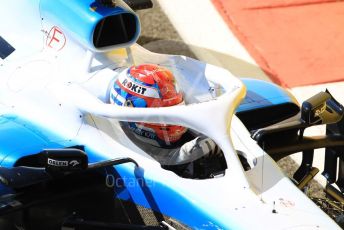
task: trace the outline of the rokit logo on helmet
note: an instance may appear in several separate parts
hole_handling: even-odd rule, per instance
[[[131,79],[124,75],[120,75],[117,82],[120,85],[126,89],[134,93],[141,95],[145,97],[158,98],[160,98],[158,90],[156,88],[148,86],[145,86],[141,84],[139,84],[131,80]]]
[[[144,95],[147,90],[147,88],[143,88],[145,87],[139,85],[132,82],[127,79],[125,79],[122,81],[122,85],[132,91],[138,94]]]

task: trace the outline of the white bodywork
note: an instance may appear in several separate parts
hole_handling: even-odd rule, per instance
[[[245,88],[241,81],[226,70],[185,57],[165,55],[152,53],[135,44],[128,49],[120,49],[102,53],[94,53],[81,46],[63,30],[66,39],[64,47],[58,51],[46,45],[49,37],[46,33],[53,25],[41,24],[39,15],[26,15],[23,9],[17,22],[0,24],[0,35],[4,36],[18,50],[4,60],[0,60],[0,115],[12,112],[21,115],[31,121],[42,124],[48,129],[58,134],[50,137],[55,142],[82,141],[103,153],[105,159],[124,156],[134,158],[145,171],[145,174],[166,185],[174,187],[186,197],[206,208],[222,220],[224,226],[239,226],[243,229],[340,229],[337,225],[285,177],[276,164],[251,138],[249,132],[234,114],[235,110],[245,95]],[[228,167],[224,176],[212,179],[200,180],[184,179],[169,171],[163,170],[157,162],[131,142],[125,135],[118,124],[118,120],[153,122],[183,125],[203,133],[213,139],[221,148],[225,154]],[[186,105],[161,108],[138,108],[116,107],[109,104],[109,88],[116,77],[120,68],[143,63],[154,63],[169,68],[175,75],[185,97]],[[0,7],[0,14],[10,18],[12,12],[18,11],[16,2],[7,1],[7,7]],[[245,154],[252,169],[244,172],[235,150],[239,150]],[[218,87],[216,99],[209,91],[210,86]],[[20,18],[32,18],[25,26],[21,26]],[[226,217],[231,217],[237,223],[226,223]]]

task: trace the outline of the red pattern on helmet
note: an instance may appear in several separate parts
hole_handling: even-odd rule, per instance
[[[151,85],[157,84],[159,89],[160,94],[160,98],[148,97],[144,95],[135,94],[135,96],[139,97],[145,100],[147,104],[147,107],[164,107],[177,105],[183,103],[183,97],[181,92],[176,88],[176,84],[175,79],[171,71],[165,68],[152,64],[141,64],[143,65],[135,66],[131,67],[129,71],[130,76],[136,79],[140,82],[145,83]],[[170,125],[162,125],[147,123],[139,123],[140,125],[154,130],[159,139],[164,140],[168,146],[169,145],[172,144],[180,139],[182,135],[186,132],[186,128],[182,126]],[[127,90],[123,85],[119,84],[122,90],[124,90],[128,93],[132,93]]]
[[[171,71],[165,68],[152,64],[142,64],[144,65],[135,66],[130,69],[130,75],[140,81],[151,85],[157,83],[160,91],[161,97],[160,99],[151,98],[147,97],[144,97],[149,107],[161,107],[172,106],[181,103],[183,99],[182,93],[178,92],[175,86],[175,79]]]

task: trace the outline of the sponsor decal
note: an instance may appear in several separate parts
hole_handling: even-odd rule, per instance
[[[59,51],[63,49],[66,43],[66,38],[64,34],[61,29],[60,30],[57,26],[53,26],[47,36],[46,45],[50,48],[55,49],[53,50]]]
[[[145,137],[151,139],[155,139],[153,140],[157,139],[157,137],[155,133],[145,128],[147,127],[141,126],[143,128],[137,127],[135,123],[129,122],[129,129],[133,131],[136,134],[140,136]]]
[[[320,114],[324,113],[326,109],[326,103],[324,103],[321,107],[316,109],[315,114],[316,116],[320,116]]]
[[[123,75],[119,77],[118,81],[119,85],[121,85],[126,89],[131,92],[147,97],[156,98],[160,98],[158,90],[156,88],[142,85],[135,82],[130,79],[124,75]]]
[[[295,206],[295,203],[293,201],[282,199],[284,198],[280,198],[279,201],[281,206],[285,207],[286,208],[290,208]]]
[[[70,164],[73,168],[74,167],[80,164],[77,160],[73,160],[69,162],[69,166]]]
[[[68,161],[60,161],[49,158],[48,159],[48,165],[60,167],[68,167],[69,163],[68,165]]]
[[[130,81],[127,80],[129,79],[124,79],[122,83],[123,86],[128,89],[138,94],[144,95],[147,90],[147,88],[146,88],[141,85],[139,85]]]

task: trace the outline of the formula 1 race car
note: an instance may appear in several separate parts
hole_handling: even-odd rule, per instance
[[[327,91],[321,92],[299,105],[289,92],[271,83],[253,79],[239,79],[226,70],[188,57],[153,53],[136,44],[140,31],[140,22],[135,10],[153,7],[151,1],[145,0],[108,1],[104,0],[32,0],[16,1],[4,0],[0,9],[0,229],[98,229],[339,229],[343,227],[344,157],[344,107]],[[313,166],[314,149],[325,148],[325,169],[323,174],[329,183],[324,189],[326,198],[312,199],[302,191],[319,170]],[[292,178],[287,178],[274,161],[302,151],[303,160]],[[326,125],[326,135],[317,137],[304,136],[304,129],[318,125]]]

